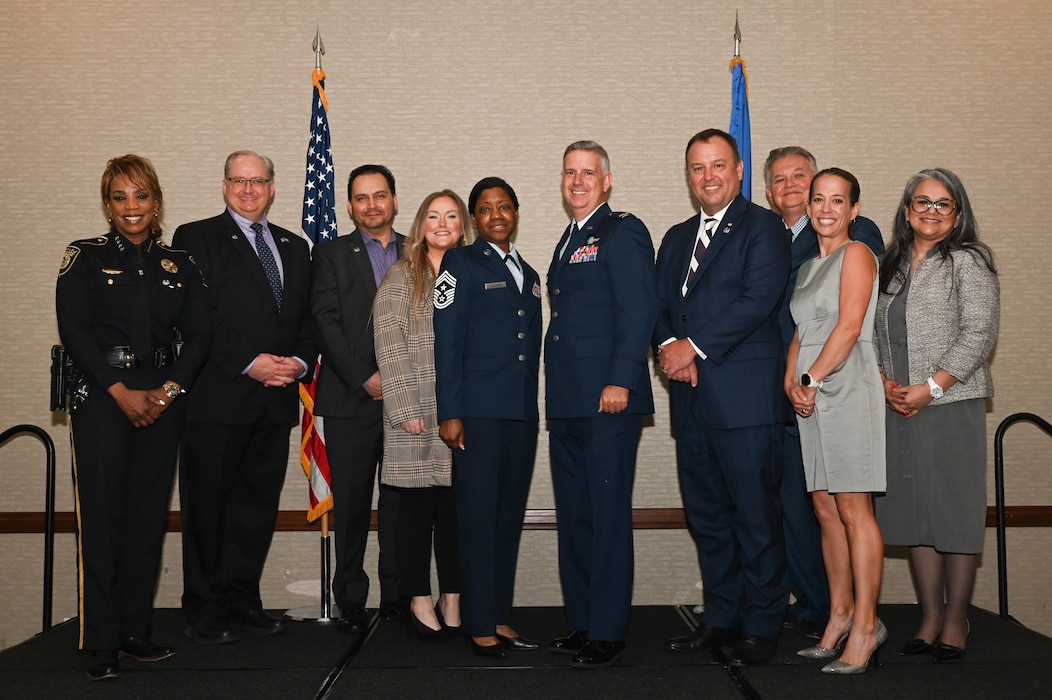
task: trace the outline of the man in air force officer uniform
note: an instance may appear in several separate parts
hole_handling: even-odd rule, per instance
[[[584,669],[614,664],[622,653],[632,593],[633,567],[632,494],[637,449],[644,415],[654,412],[647,352],[656,317],[654,251],[651,236],[641,221],[629,213],[612,213],[606,202],[611,184],[608,155],[598,143],[586,141],[571,144],[563,155],[562,194],[574,220],[558,244],[547,276],[552,318],[545,338],[546,411],[550,424],[551,467],[558,522],[560,576],[571,634],[551,641],[549,651],[574,655],[572,665]]]

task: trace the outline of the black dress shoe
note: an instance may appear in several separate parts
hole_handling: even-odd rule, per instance
[[[776,640],[754,635],[746,635],[732,647],[727,655],[729,665],[736,667],[749,667],[767,664],[773,657],[776,649]]]
[[[562,637],[553,639],[547,647],[550,652],[562,654],[576,654],[582,650],[589,640],[587,631],[576,631],[571,631],[569,635]]]
[[[348,605],[340,608],[340,616],[337,623],[337,629],[341,632],[348,633],[364,631],[367,626],[367,611],[362,605]]]
[[[485,658],[496,659],[504,659],[508,657],[507,651],[502,643],[498,639],[498,643],[493,645],[480,645],[470,636],[466,636],[468,646],[478,655]]]
[[[522,636],[512,637],[507,637],[496,633],[497,638],[506,649],[513,650],[535,650],[539,649],[539,644]]]
[[[812,622],[801,617],[791,611],[787,611],[783,619],[782,628],[802,632],[806,637],[814,639],[821,639],[824,633],[825,623],[820,623]]]
[[[95,681],[120,678],[120,670],[118,660],[118,652],[113,650],[96,650],[91,652],[91,663],[87,670],[87,675],[90,680]]]
[[[615,642],[595,640],[589,640],[579,652],[574,655],[571,661],[571,667],[575,668],[592,669],[604,668],[615,664],[620,658],[625,648],[624,642]]]
[[[900,655],[925,655],[933,652],[933,645],[928,643],[922,638],[915,638],[902,647],[900,651]]]
[[[407,636],[416,636],[420,641],[432,643],[442,643],[447,642],[449,638],[443,633],[442,629],[434,629],[430,627],[416,617],[411,608],[407,607],[405,615]]]
[[[737,634],[733,631],[708,625],[702,624],[687,636],[672,638],[665,641],[664,645],[667,650],[676,652],[699,651],[710,651],[723,645],[735,641]]]
[[[378,612],[380,619],[388,621],[401,619],[406,607],[405,600],[397,599],[392,601],[382,601]]]
[[[123,640],[119,652],[119,656],[127,656],[141,662],[153,662],[163,660],[176,654],[173,648],[159,645],[146,638],[128,637]]]
[[[282,633],[287,629],[287,622],[283,619],[274,617],[259,608],[238,609],[228,611],[230,618],[239,626],[241,630],[252,634],[267,635]]]
[[[209,618],[204,618],[186,626],[184,632],[186,636],[201,644],[219,644],[232,643],[238,641],[237,635],[232,631],[230,623]]]
[[[443,615],[440,605],[436,602],[434,609],[443,633],[450,638],[458,638],[463,636],[463,631],[461,626],[448,626]]]
[[[946,644],[940,641],[933,645],[932,650],[932,654],[935,661],[940,662],[958,660],[964,657],[966,653],[965,649],[957,646]]]

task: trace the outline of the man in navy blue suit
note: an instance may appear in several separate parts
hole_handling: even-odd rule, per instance
[[[622,654],[632,595],[633,567],[632,494],[637,449],[644,415],[654,413],[647,352],[656,314],[653,242],[643,222],[627,212],[612,212],[607,203],[612,179],[607,152],[594,141],[579,141],[568,146],[563,156],[562,195],[573,219],[558,243],[547,277],[552,317],[545,337],[546,415],[550,422],[550,454],[558,527],[560,576],[571,634],[551,641],[549,651],[573,655],[572,667],[599,668],[614,664]]]
[[[691,192],[701,205],[701,213],[669,230],[660,247],[657,264],[659,314],[654,338],[662,371],[670,378],[671,417],[677,443],[677,466],[687,520],[696,542],[705,585],[706,603],[702,624],[690,635],[665,641],[671,651],[708,651],[726,644],[731,665],[748,666],[766,663],[773,656],[788,597],[780,492],[785,397],[782,388],[785,364],[776,311],[791,267],[789,244],[778,216],[746,200],[740,193],[743,167],[734,138],[713,128],[696,134],[687,144],[686,163]]]
[[[786,399],[783,476],[780,490],[783,506],[783,521],[786,543],[789,584],[796,601],[786,609],[782,627],[801,630],[809,637],[820,639],[829,615],[829,589],[822,556],[820,531],[804,478],[799,433],[793,408]],[[767,158],[764,171],[767,199],[773,211],[780,216],[791,243],[792,267],[779,310],[779,323],[786,352],[795,330],[789,306],[800,265],[819,254],[817,237],[806,211],[811,181],[817,169],[816,160],[810,152],[798,145],[773,149]],[[874,221],[859,216],[850,226],[851,238],[864,242],[878,256],[885,250],[881,234]]]

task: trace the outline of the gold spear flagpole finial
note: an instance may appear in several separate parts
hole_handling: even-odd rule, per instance
[[[736,9],[736,15],[734,33],[735,45],[734,58],[740,58],[740,51],[741,33],[739,24],[738,19],[738,12]]]
[[[325,50],[320,33],[320,27],[318,27],[316,31],[316,36],[312,44],[316,57],[316,70],[321,70],[321,56],[325,54]]]

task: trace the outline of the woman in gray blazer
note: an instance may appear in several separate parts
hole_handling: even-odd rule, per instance
[[[875,336],[887,404],[887,494],[877,500],[877,515],[886,543],[907,546],[923,617],[918,632],[900,653],[911,655],[931,653],[938,662],[963,657],[968,633],[967,611],[984,542],[987,462],[985,399],[994,395],[988,360],[996,340],[999,321],[999,284],[991,250],[979,241],[978,227],[962,182],[953,172],[937,168],[921,171],[909,180],[895,218],[893,240],[881,262]]]
[[[433,319],[435,294],[441,298],[445,288],[442,277],[436,278],[445,251],[464,244],[471,227],[465,202],[449,189],[426,196],[418,211],[407,238],[403,258],[391,268],[379,288],[373,306],[375,352],[382,385],[384,442],[381,482],[399,490],[399,514],[395,540],[400,594],[409,600],[407,631],[424,641],[445,641],[450,634],[460,634],[460,584],[451,453],[439,435],[436,403]],[[437,605],[432,598],[430,568],[433,544],[441,594]]]

